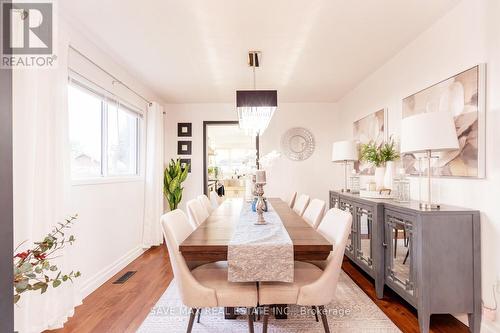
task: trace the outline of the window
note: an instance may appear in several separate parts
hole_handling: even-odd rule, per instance
[[[139,172],[139,137],[141,121],[141,116],[137,112],[114,99],[111,99],[82,83],[71,78],[68,89],[69,133],[71,152],[71,173],[74,180],[109,177],[137,176]]]

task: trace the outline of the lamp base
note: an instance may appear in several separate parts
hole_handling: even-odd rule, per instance
[[[440,204],[424,202],[420,202],[419,207],[420,205],[420,209],[427,210],[440,210],[441,207]]]

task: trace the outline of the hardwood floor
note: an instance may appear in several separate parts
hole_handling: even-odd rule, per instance
[[[151,248],[91,294],[84,301],[82,305],[76,308],[75,314],[66,324],[63,329],[54,330],[45,332],[63,333],[70,332],[87,333],[108,333],[135,332],[154,305],[168,286],[173,277],[167,251],[165,246]],[[111,283],[127,271],[137,271],[124,285]]]
[[[135,332],[147,315],[150,309],[158,300],[169,284],[173,277],[167,251],[165,246],[151,248],[85,299],[83,304],[76,309],[75,314],[66,324],[63,329],[48,331],[60,333],[73,332],[84,333],[88,332],[99,333],[108,333]],[[373,284],[370,278],[353,266],[346,258],[343,263],[343,269],[394,323],[405,333],[419,333],[418,324],[415,310],[390,290],[386,290],[384,300],[377,300]],[[431,333],[455,333],[468,332],[468,328],[451,315],[433,315],[431,321]],[[125,284],[111,284],[119,277],[127,271],[138,271]]]
[[[419,333],[418,323],[416,310],[407,303],[403,299],[386,287],[384,291],[384,298],[380,300],[376,298],[376,295],[372,279],[366,275],[353,265],[350,260],[344,257],[342,268],[351,278],[398,327],[403,333]],[[446,314],[442,315],[431,315],[431,333],[464,333],[469,332],[468,327],[451,315]]]

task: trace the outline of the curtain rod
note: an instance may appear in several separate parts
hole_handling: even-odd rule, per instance
[[[140,98],[146,102],[150,107],[153,103],[151,102],[140,94],[131,88],[109,72],[95,62],[80,51],[71,45],[69,45],[70,50],[71,49],[103,72],[105,73],[113,79],[112,84],[118,83],[120,84]]]

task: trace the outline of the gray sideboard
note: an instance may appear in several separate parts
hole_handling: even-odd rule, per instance
[[[384,286],[389,287],[417,309],[420,331],[424,333],[429,333],[430,315],[440,313],[468,313],[470,332],[479,333],[481,320],[481,274],[480,241],[480,216],[478,211],[443,205],[440,210],[421,210],[416,202],[401,204],[391,200],[367,199],[354,194],[330,191],[330,208],[337,207],[351,212],[353,219],[351,234],[344,253],[350,260],[374,279],[377,297],[382,298]]]

